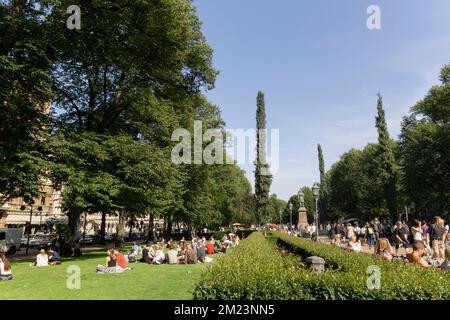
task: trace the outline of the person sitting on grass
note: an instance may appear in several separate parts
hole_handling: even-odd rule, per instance
[[[196,264],[198,260],[197,259],[197,252],[191,247],[193,246],[188,246],[185,262],[187,264]]]
[[[120,268],[124,270],[128,270],[128,267],[126,259],[123,253],[120,253],[118,250],[114,249],[114,254],[116,258],[116,267],[117,269]]]
[[[227,252],[228,244],[227,242],[222,242],[221,245],[221,249],[217,252],[220,253],[226,254],[225,253]]]
[[[152,242],[148,242],[142,252],[142,257],[139,261],[139,262],[148,263],[152,263],[154,256],[155,255],[151,254],[152,250]]]
[[[421,267],[425,267],[426,268],[430,266],[428,263],[422,256],[426,251],[426,247],[423,241],[417,241],[413,246],[413,252],[407,254],[408,262],[418,265]]]
[[[357,253],[361,251],[361,243],[358,239],[357,241],[356,238],[354,235],[349,238],[347,249],[349,250]]]
[[[133,242],[132,251],[133,255],[136,256],[141,253],[142,253],[142,250],[140,246],[138,246],[136,242]]]
[[[385,260],[392,261],[393,257],[393,250],[388,239],[384,238],[381,238],[376,245],[375,249],[374,254],[381,257],[381,258]]]
[[[113,248],[109,248],[107,252],[107,256],[105,261],[105,265],[97,265],[96,269],[98,274],[99,273],[109,273],[120,272],[121,270],[120,266],[118,270],[117,265],[117,259],[115,254],[115,250]]]
[[[215,250],[215,241],[212,240],[210,241],[206,244],[206,250],[208,254],[212,254],[216,253]],[[203,242],[201,242],[202,244],[203,246]]]
[[[39,254],[36,256],[36,260],[34,266],[38,267],[42,267],[50,265],[49,264],[49,258],[44,249],[41,249]]]
[[[166,261],[167,259],[168,264],[178,264],[179,262],[178,257],[178,253],[176,249],[174,247],[173,243],[169,243],[171,244],[168,244],[168,249],[167,256]]]
[[[205,261],[206,253],[207,249],[204,244],[203,241],[199,241],[199,243],[197,253],[197,259],[202,263],[206,262]]]
[[[11,267],[11,265],[9,261],[6,257],[5,255],[1,254],[0,257],[0,281],[3,281],[12,280],[13,278]]]
[[[334,237],[331,242],[332,245],[339,246],[341,245],[341,235],[339,234],[335,234]]]
[[[59,253],[52,248],[49,251],[49,261],[51,265],[57,265],[61,264],[61,259]]]
[[[157,265],[164,263],[165,259],[165,255],[163,251],[163,247],[161,243],[160,242],[157,246],[155,255],[153,259],[153,264],[159,264]]]
[[[450,246],[447,246],[445,250],[445,259],[441,266],[440,265],[441,270],[450,270]]]

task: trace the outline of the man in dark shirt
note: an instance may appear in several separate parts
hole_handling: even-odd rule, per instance
[[[443,260],[444,258],[444,252],[443,235],[445,231],[445,226],[444,228],[443,222],[444,222],[442,218],[438,216],[435,216],[433,220],[433,224],[430,226],[429,233],[431,244],[433,251],[433,259],[439,260]]]

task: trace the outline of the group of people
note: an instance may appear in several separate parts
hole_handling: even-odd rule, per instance
[[[98,274],[99,273],[120,273],[131,269],[128,265],[127,258],[126,260],[125,255],[114,248],[111,248],[107,250],[107,256],[105,261],[105,265],[97,265],[96,269]]]
[[[361,228],[357,222],[353,224],[348,223],[345,225],[341,224],[327,225],[328,236],[333,245],[342,246],[347,250],[357,252],[361,252],[362,246],[367,245],[371,248],[374,247],[374,254],[378,255],[387,260],[395,260],[413,263],[423,267],[434,266],[444,269],[449,269],[449,260],[450,242],[449,227],[440,216],[435,216],[432,221],[432,225],[428,225],[426,221],[415,220],[409,225],[404,221],[397,221],[393,227],[382,223],[377,219],[367,223],[365,223]],[[402,255],[400,253],[400,248],[404,248],[406,253]]]
[[[61,258],[58,252],[54,248],[50,248],[47,253],[45,249],[41,249],[39,253],[36,257],[35,262],[30,264],[30,266],[39,267],[43,267],[51,265],[57,265],[61,264]]]
[[[61,264],[61,259],[59,254],[54,248],[50,248],[47,253],[45,249],[41,249],[39,253],[36,257],[34,262],[29,265],[35,267],[43,267],[51,265],[56,265]],[[11,280],[13,279],[13,275],[10,261],[7,258],[4,254],[0,254],[0,281]]]
[[[138,261],[151,264],[161,264],[165,263],[170,264],[182,264],[209,263],[214,260],[206,255],[210,255],[220,253],[226,253],[227,249],[235,247],[239,244],[239,238],[236,234],[231,234],[227,237],[225,236],[222,240],[219,246],[213,237],[209,240],[202,238],[193,237],[191,242],[189,244],[184,238],[175,244],[174,240],[169,240],[166,244],[162,241],[155,244],[151,242],[147,243],[145,247],[142,251],[142,258]],[[134,243],[132,250],[129,255],[129,260],[134,260],[137,255],[141,252],[141,248]],[[165,246],[167,250],[164,250]]]

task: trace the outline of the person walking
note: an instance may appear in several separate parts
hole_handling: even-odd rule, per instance
[[[433,219],[433,224],[430,226],[429,233],[433,254],[432,258],[437,260],[440,261],[444,259],[444,251],[443,238],[444,240],[445,229],[443,225],[443,219],[439,216],[435,216]]]

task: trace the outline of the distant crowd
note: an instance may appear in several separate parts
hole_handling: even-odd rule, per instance
[[[361,252],[365,246],[375,254],[386,260],[392,261],[394,260],[416,264],[422,267],[427,267],[434,266],[446,270],[450,269],[450,241],[449,226],[441,216],[435,216],[429,225],[425,220],[415,220],[410,223],[403,221],[398,221],[393,225],[383,222],[376,218],[366,223],[360,223],[356,221],[352,223],[336,223],[319,226],[319,230],[326,231],[329,240],[332,245],[338,246],[353,252]],[[305,235],[312,240],[316,240],[316,227],[313,223],[300,230],[297,231],[285,226],[279,226],[278,229],[286,233],[297,235]]]

